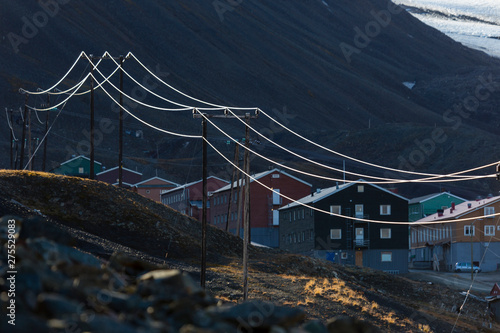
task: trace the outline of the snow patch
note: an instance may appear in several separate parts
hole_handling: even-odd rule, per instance
[[[416,85],[416,81],[412,82],[403,82],[402,84],[409,89],[412,90],[415,85]]]

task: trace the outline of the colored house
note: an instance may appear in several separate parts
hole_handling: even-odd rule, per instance
[[[119,185],[119,168],[117,165],[116,167],[97,173],[95,179],[101,181],[114,185]],[[133,185],[142,181],[142,173],[135,171],[122,167],[122,185],[125,187],[132,187]]]
[[[249,200],[250,204],[250,241],[271,247],[279,247],[279,218],[278,209],[292,201],[279,195],[278,193],[290,198],[296,200],[310,193],[312,185],[298,178],[278,169],[271,169],[251,176],[258,181],[250,180],[250,196]],[[210,220],[212,225],[225,230],[226,224],[226,220],[229,224],[229,231],[235,234],[243,235],[242,226],[242,212],[238,213],[238,196],[244,201],[244,195],[239,196],[241,181],[223,187],[213,192],[210,199]],[[233,194],[231,198],[231,208],[229,212],[229,198],[231,194],[231,186],[233,189]],[[274,192],[269,189],[268,188],[272,188]]]
[[[170,181],[156,176],[140,182],[133,185],[133,189],[137,191],[140,194],[148,198],[161,203],[161,194],[181,185]]]
[[[392,222],[405,222],[408,217],[408,199],[379,186],[360,181],[319,190],[295,202],[285,206],[279,210],[280,226],[280,249],[292,252],[329,260],[342,264],[349,264],[368,267],[396,274],[408,273],[408,226],[404,224],[390,224],[370,222],[365,220],[372,220]]]
[[[466,201],[466,199],[459,197],[448,192],[441,192],[415,198],[409,201],[409,221],[412,222],[416,221],[426,216],[431,215],[437,212],[437,210],[443,209],[444,210],[452,206],[452,202],[456,205],[462,203]]]
[[[90,159],[82,155],[73,158],[62,163],[57,167],[50,171],[53,173],[63,175],[73,176],[85,178],[90,178]],[[102,165],[100,162],[94,161],[94,175],[102,171]]]
[[[166,192],[161,195],[161,199],[162,203],[182,213],[201,221],[202,217],[203,184],[202,179],[197,181],[193,182],[177,187]],[[207,192],[213,192],[229,184],[229,182],[214,176],[207,177]],[[207,201],[207,220],[210,224],[210,216],[209,212],[210,208],[210,201]]]
[[[500,233],[500,226],[493,214],[500,211],[500,196],[471,201],[467,201],[423,218],[413,223],[410,230],[411,254],[411,263],[416,266],[426,262],[436,262],[436,266],[441,270],[452,271],[456,262],[473,263],[480,266],[483,272],[494,271],[500,268],[500,259],[496,253],[500,253],[500,242],[497,238]]]

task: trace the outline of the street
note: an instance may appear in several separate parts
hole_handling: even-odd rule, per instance
[[[467,291],[471,286],[471,276],[470,272],[463,273],[447,272],[437,272],[430,270],[409,270],[411,271],[403,276],[413,280],[427,282],[444,285],[452,289],[459,291]],[[472,285],[471,293],[481,297],[488,296],[495,283],[500,284],[500,272],[483,272],[474,274],[474,281]]]

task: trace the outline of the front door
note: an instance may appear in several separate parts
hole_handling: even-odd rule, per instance
[[[363,251],[356,251],[355,254],[355,265],[361,267],[363,267]]]
[[[364,228],[355,228],[356,239],[355,239],[357,247],[358,246],[363,246],[364,240]]]

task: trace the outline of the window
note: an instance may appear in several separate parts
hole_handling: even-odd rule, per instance
[[[280,193],[280,189],[274,189],[273,196],[273,205],[281,205],[282,202],[281,197],[279,194]]]
[[[330,238],[333,239],[341,239],[342,237],[342,230],[340,229],[331,229],[330,232]]]
[[[80,173],[78,174],[83,174],[84,172],[84,168],[83,167],[79,167],[78,172]]]
[[[475,234],[475,226],[467,225],[465,226],[464,227],[464,235],[467,236],[472,236],[470,235],[474,236]]]
[[[495,207],[485,207],[484,210],[484,215],[491,215],[495,214]],[[495,216],[486,216],[486,218],[492,218]]]
[[[273,212],[273,225],[279,225],[279,212],[280,211],[276,210],[271,211]]]
[[[392,252],[381,252],[381,261],[384,262],[392,262]]]
[[[149,194],[150,194],[150,190],[146,190],[146,193]]]
[[[364,192],[364,185],[358,185],[357,187],[357,191],[360,193]]]
[[[280,174],[272,174],[272,178],[280,178]]]
[[[361,219],[364,215],[364,208],[362,204],[358,204],[356,205],[355,206],[355,216],[357,217],[361,217]]]
[[[391,205],[380,205],[380,215],[391,215]]]
[[[390,239],[391,237],[391,228],[381,228],[380,231],[380,238],[383,239]]]
[[[348,259],[348,253],[346,252],[342,252],[341,255],[341,259]]]
[[[331,205],[330,208],[330,212],[334,214],[339,214],[340,216],[341,212],[341,206],[339,205]]]
[[[495,236],[495,226],[493,225],[487,225],[485,226],[484,227],[484,232],[485,236]]]

